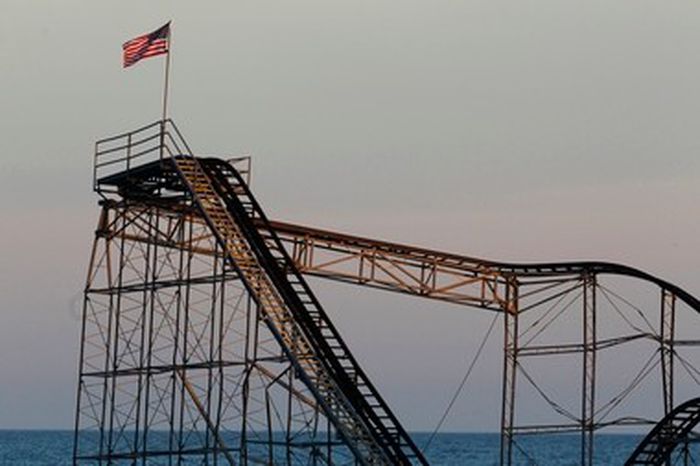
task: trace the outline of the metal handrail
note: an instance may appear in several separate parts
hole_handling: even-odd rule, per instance
[[[146,163],[182,155],[194,156],[194,154],[174,122],[170,119],[157,121],[140,127],[134,130],[101,139],[96,142],[93,160],[93,190],[100,193],[108,193],[112,191],[105,186],[100,186],[99,180],[107,175],[126,172],[127,177],[134,166],[134,162],[138,159],[139,164]]]
[[[110,172],[130,171],[135,159],[141,161],[150,154],[159,154],[154,159],[161,158],[165,139],[165,132],[166,122],[158,121],[128,132],[98,140],[95,145],[95,151],[93,161],[93,190],[100,192],[104,191],[99,185],[99,179]],[[154,145],[154,140],[160,140]]]

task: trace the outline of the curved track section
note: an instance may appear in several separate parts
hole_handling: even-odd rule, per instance
[[[700,398],[694,398],[678,406],[666,416],[655,426],[638,446],[625,464],[626,466],[641,465],[663,465],[669,460],[674,449],[686,439],[694,428],[700,421]]]

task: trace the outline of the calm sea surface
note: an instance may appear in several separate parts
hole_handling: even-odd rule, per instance
[[[0,465],[16,465],[49,466],[70,464],[72,448],[72,433],[68,431],[32,431],[0,430]],[[437,435],[427,453],[432,465],[446,466],[497,465],[499,449],[499,438],[497,434],[476,434],[449,433]],[[579,438],[575,436],[559,436],[555,437],[533,437],[520,440],[519,445],[533,457],[529,462],[521,453],[516,464],[534,464],[562,466],[579,464],[578,453]],[[596,465],[617,465],[622,464],[641,437],[637,435],[598,435],[596,442]],[[413,435],[419,446],[423,446],[429,435],[417,433]]]

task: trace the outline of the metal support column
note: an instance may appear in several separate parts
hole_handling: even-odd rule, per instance
[[[516,279],[509,279],[506,286],[506,299],[503,303],[504,325],[504,361],[503,372],[502,405],[500,464],[504,466],[510,466],[513,461],[513,431],[515,408],[515,398],[518,344],[518,285]]]
[[[588,275],[584,277],[583,290],[583,358],[581,422],[582,441],[581,448],[581,465],[591,466],[593,462],[594,436],[595,424],[594,420],[595,406],[596,350],[596,290],[597,284],[595,275]]]
[[[674,349],[675,327],[675,312],[676,296],[663,288],[661,296],[660,342],[661,368],[661,372],[664,416],[668,415],[674,406]]]

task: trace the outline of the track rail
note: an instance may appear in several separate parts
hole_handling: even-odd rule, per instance
[[[524,282],[555,278],[568,278],[575,276],[606,274],[636,278],[653,284],[671,293],[696,311],[700,312],[700,300],[682,288],[658,277],[638,269],[621,264],[594,261],[523,263],[499,262],[373,239],[272,220],[268,225],[288,247],[301,272],[330,279],[421,295],[426,297],[500,310],[501,287],[507,278],[515,278]]]
[[[675,448],[686,440],[691,432],[700,421],[700,398],[695,398],[683,403],[674,409],[655,426],[638,446],[626,462],[624,466],[645,465],[659,465],[666,464]]]
[[[243,240],[248,244],[259,266],[258,277],[264,272],[275,291],[265,292],[265,279],[248,280],[251,291],[254,295],[268,294],[270,298],[261,299],[261,304],[269,309],[268,316],[280,315],[268,319],[289,357],[297,362],[302,378],[358,457],[365,464],[385,463],[395,465],[428,464],[422,454],[357,362],[283,246],[276,234],[268,226],[268,220],[241,176],[232,165],[217,159],[208,159],[201,164],[214,189],[226,206],[229,216],[240,230],[240,238],[234,241],[240,246]],[[233,261],[244,279],[249,258]],[[215,201],[211,199],[201,203],[203,210]],[[220,227],[212,222],[212,227],[216,232]],[[289,330],[279,330],[293,323]],[[296,338],[289,341],[284,336]]]

